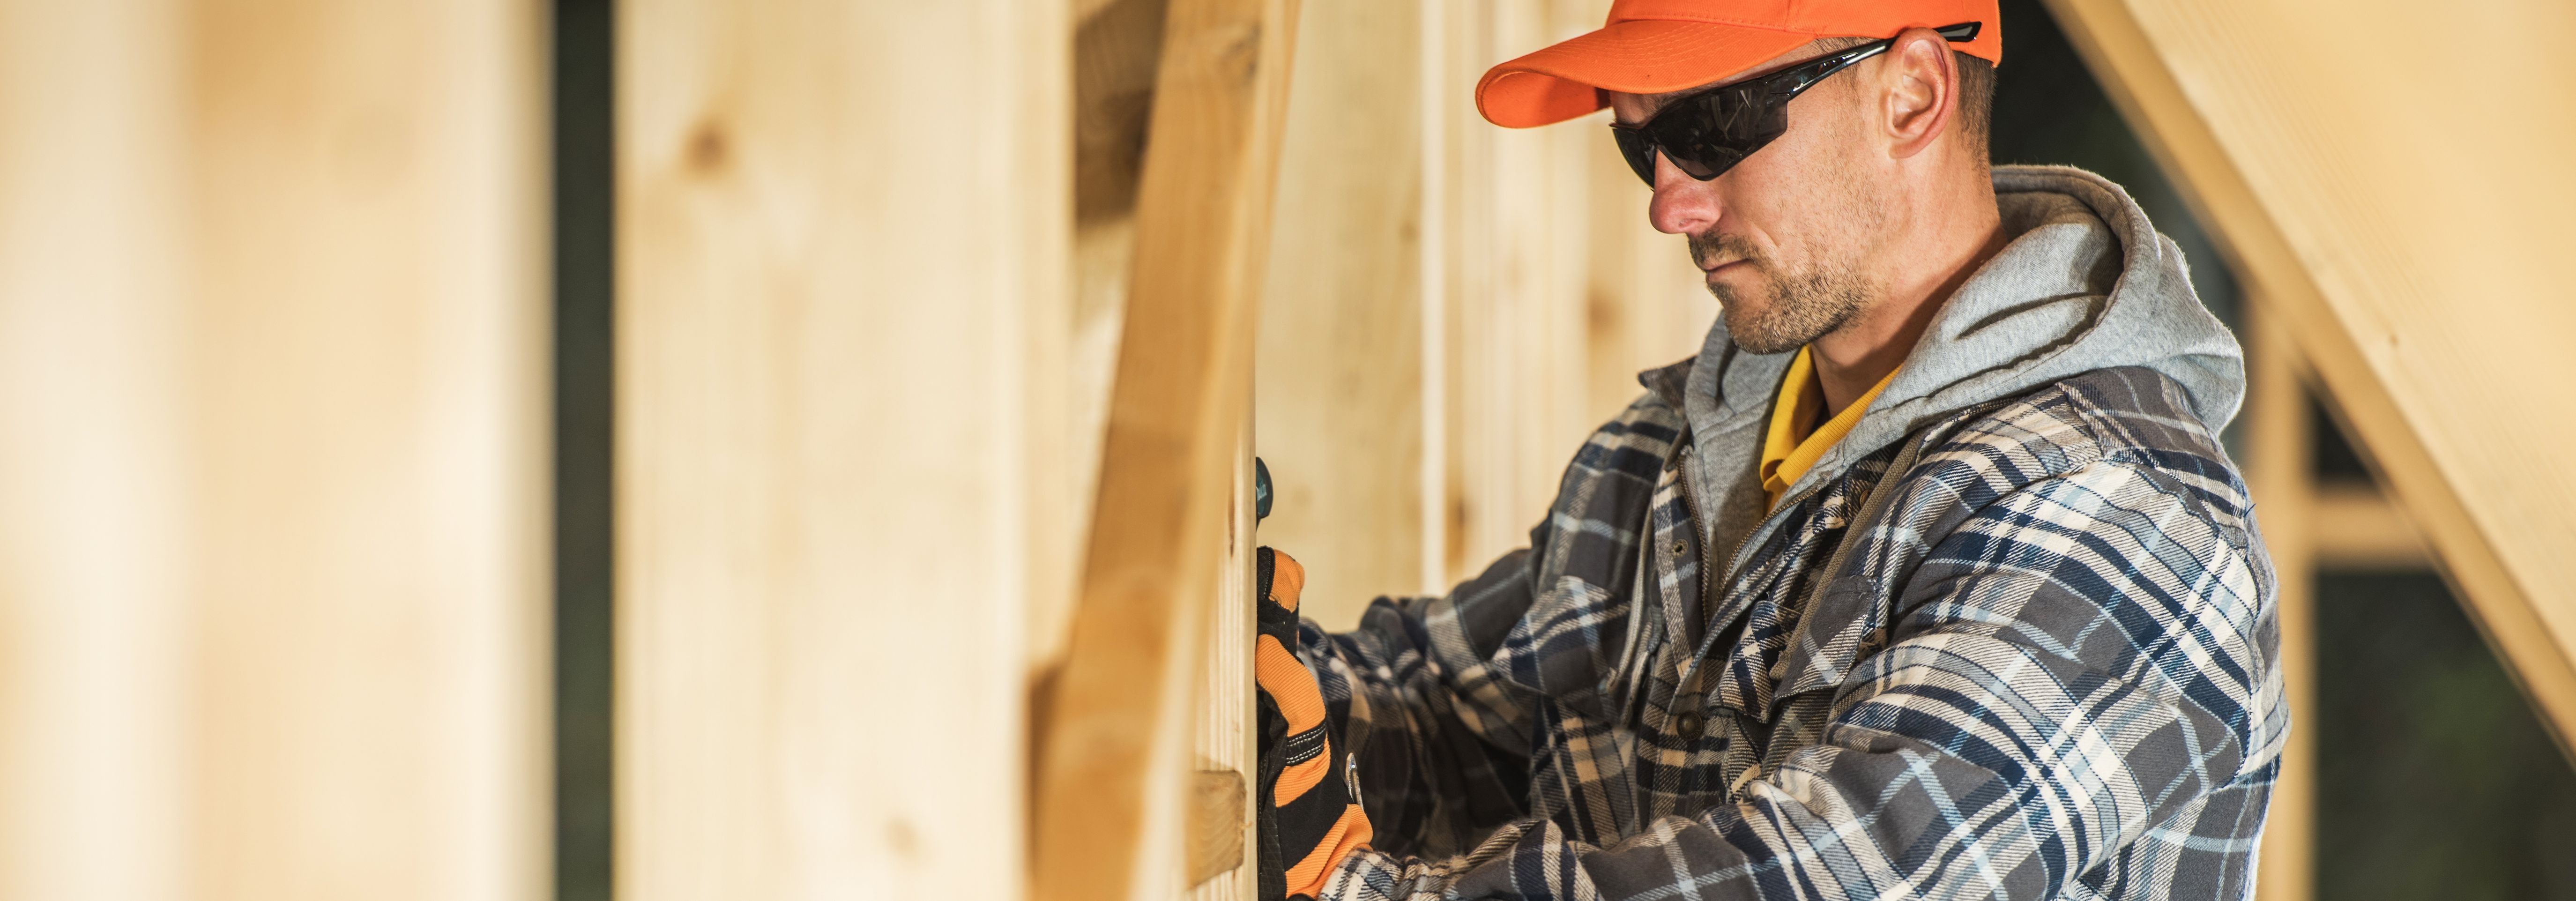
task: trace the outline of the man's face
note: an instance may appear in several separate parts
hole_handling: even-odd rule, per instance
[[[1737,346],[1755,354],[1791,351],[1839,328],[1861,312],[1879,292],[1871,278],[1889,217],[1882,180],[1889,176],[1884,154],[1873,154],[1860,74],[1874,59],[1835,75],[1791,101],[1786,133],[1711,181],[1697,181],[1659,157],[1649,218],[1660,231],[1685,235]],[[1684,91],[1666,95],[1608,95],[1620,122],[1640,123]],[[1747,72],[1754,77],[1828,52],[1810,44]]]

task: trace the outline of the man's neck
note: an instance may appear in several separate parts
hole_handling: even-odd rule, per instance
[[[1842,327],[1811,342],[1810,353],[1824,396],[1827,417],[1840,412],[1901,366],[1947,298],[2006,243],[1990,187],[1983,190],[1968,190],[1918,206],[1918,214],[1897,220],[1940,224],[1898,237],[1887,256],[1906,263],[1883,274],[1884,293]]]

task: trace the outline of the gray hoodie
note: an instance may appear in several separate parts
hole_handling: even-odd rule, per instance
[[[2236,415],[2244,394],[2243,356],[2235,337],[2197,300],[2185,260],[2172,241],[2155,232],[2144,213],[2122,188],[2089,172],[2067,167],[2008,166],[1995,168],[1993,179],[2004,232],[2017,235],[1946,301],[1886,390],[1880,393],[1854,428],[1781,495],[1786,499],[1841,475],[1853,462],[1958,411],[2023,393],[2088,371],[2127,366],[2147,366],[2181,384],[2194,415],[2214,434]],[[1767,501],[1757,471],[1768,414],[1793,354],[1755,355],[1736,349],[1721,317],[1709,332],[1684,389],[1685,411],[1698,447],[1701,498],[1712,499],[1717,546],[1726,547],[1763,517]]]
[[[1444,596],[1374,604],[1354,634],[1301,630],[1298,644],[1341,725],[1376,837],[1329,878],[1323,898],[1808,898],[2176,899],[2246,897],[2286,721],[2277,668],[2273,584],[2242,482],[2215,437],[2242,398],[2239,348],[2194,298],[2179,255],[2117,187],[2074,169],[2005,168],[1994,175],[2010,243],[1950,298],[1903,367],[1853,430],[1768,512],[1755,474],[1762,430],[1788,357],[1739,353],[1720,324],[1697,359],[1647,374],[1652,390],[1586,442],[1531,543]]]

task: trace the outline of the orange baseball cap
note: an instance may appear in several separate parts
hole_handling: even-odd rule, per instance
[[[1983,24],[1973,40],[1952,45],[1954,50],[2000,64],[2001,34],[1997,0],[1615,0],[1604,27],[1495,66],[1482,77],[1475,93],[1479,111],[1493,124],[1515,128],[1537,127],[1582,116],[1606,106],[1599,90],[1646,94],[1671,92],[1723,80],[1815,39],[1833,37],[1887,38],[1911,27],[1937,28],[1971,21]]]

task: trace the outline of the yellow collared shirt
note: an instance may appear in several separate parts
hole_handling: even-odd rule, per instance
[[[1766,436],[1760,470],[1769,505],[1775,508],[1787,487],[1794,483],[1855,426],[1875,398],[1894,380],[1894,370],[1861,396],[1825,422],[1811,426],[1823,411],[1824,397],[1821,382],[1814,370],[1810,349],[1802,348],[1789,366],[1774,406]]]

